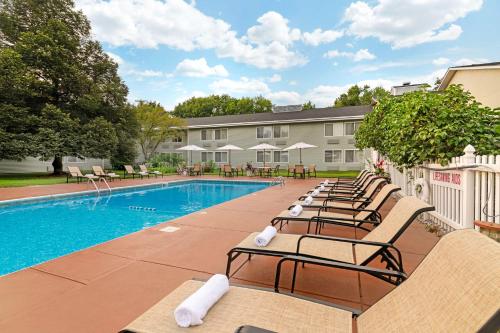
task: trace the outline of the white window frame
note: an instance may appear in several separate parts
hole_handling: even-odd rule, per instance
[[[272,154],[273,162],[276,163],[289,163],[289,151],[282,151],[275,150]],[[279,153],[280,159],[277,161],[276,162],[275,155],[277,153]],[[281,160],[282,156],[282,152],[284,154],[286,154],[286,162],[285,160]]]
[[[356,163],[361,163],[363,162],[358,159],[358,161],[352,161],[348,162],[346,159],[347,155],[346,152],[349,151],[353,151],[354,153],[353,157],[357,155],[358,154],[360,154],[361,150],[357,149],[344,149],[344,163],[349,163],[347,164]]]
[[[228,139],[228,128],[216,128],[212,130],[213,136],[213,140],[218,141],[227,141]],[[215,132],[217,131],[221,131],[224,130],[226,131],[226,138],[221,139],[217,139],[216,136]]]
[[[215,151],[213,157],[214,155],[214,157],[213,161],[217,164],[223,164],[228,163],[228,151]],[[224,153],[225,155],[225,160],[217,161],[216,155],[219,154],[220,154],[222,157]]]
[[[289,138],[290,128],[290,126],[288,125],[274,125],[273,128],[272,133],[272,137],[275,138],[280,139],[284,139]],[[282,127],[286,127],[287,129],[287,135],[285,136],[281,136],[281,129]],[[280,127],[280,136],[278,137],[275,136],[275,129],[276,127]]]
[[[345,122],[343,123],[344,129],[343,129],[345,137],[346,136],[354,136],[359,127],[361,123],[360,121],[352,121],[350,122]],[[347,134],[346,127],[347,124],[353,124],[354,126],[354,133],[352,134]]]
[[[273,137],[274,131],[274,127],[270,125],[265,125],[261,126],[258,126],[255,128],[256,132],[256,139],[272,139]],[[270,134],[271,133],[270,137],[261,137],[263,138],[258,137],[258,129],[261,128],[267,128],[265,127],[269,127],[271,130]],[[264,134],[264,131],[263,132]]]
[[[202,151],[201,154],[201,162],[205,162],[204,163],[211,161],[215,161],[215,156],[213,151]],[[203,160],[203,157],[204,153],[205,155],[210,154],[212,158],[208,158],[210,159]]]
[[[200,132],[200,141],[213,141],[214,139],[214,130],[212,129],[202,129]],[[203,138],[203,131],[210,131],[211,135],[210,134],[210,138],[204,139]]]
[[[265,150],[265,154],[264,157],[265,163],[272,163],[273,155],[271,150]],[[258,160],[259,152],[264,152],[264,150],[257,150],[256,153],[256,162],[259,163],[264,163],[264,161],[260,161]],[[270,156],[269,160],[266,160],[265,156],[266,156],[268,155]]]
[[[344,124],[342,123],[339,124],[341,124],[342,128],[341,132],[339,135],[335,135],[334,128],[335,130],[335,125],[338,125],[339,123],[339,122],[330,122],[328,123],[324,123],[324,137],[335,137],[344,136]],[[327,135],[326,133],[326,129],[327,125],[331,125],[332,127],[332,135]]]
[[[343,155],[344,157],[343,150],[341,149],[326,149],[324,150],[323,161],[326,163],[336,164],[343,163]],[[332,161],[326,161],[326,151],[331,151],[332,153]],[[334,152],[336,151],[340,152],[340,159],[336,161],[334,158]]]

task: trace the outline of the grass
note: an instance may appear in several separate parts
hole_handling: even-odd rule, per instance
[[[55,176],[44,173],[30,173],[28,174],[12,174],[0,175],[0,187],[18,187],[38,185],[49,185],[66,183],[66,176]],[[317,178],[351,177],[355,177],[360,171],[317,171]],[[280,174],[282,176],[286,176],[287,172],[283,169]],[[218,169],[217,171],[205,174],[218,175]],[[122,175],[123,171],[114,170],[117,174]],[[76,179],[70,179],[70,182],[76,182]]]

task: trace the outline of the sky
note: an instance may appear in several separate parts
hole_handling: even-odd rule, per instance
[[[84,12],[90,20],[94,37],[102,43],[104,50],[119,64],[119,73],[128,86],[130,101],[145,100],[160,102],[167,110],[172,110],[175,105],[193,96],[207,96],[213,94],[228,94],[235,97],[262,95],[277,105],[301,104],[310,100],[318,107],[330,106],[338,95],[354,84],[389,87],[409,81],[413,83],[433,83],[451,66],[494,61],[500,61],[500,0],[391,0],[337,1],[251,0],[199,0],[195,1],[169,0],[76,0],[76,7]]]

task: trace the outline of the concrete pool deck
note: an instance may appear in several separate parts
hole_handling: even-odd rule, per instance
[[[22,270],[0,278],[0,332],[116,332],[138,316],[186,280],[193,278],[206,278],[215,273],[224,273],[228,251],[250,233],[264,228],[274,216],[284,209],[299,196],[318,183],[321,179],[289,180],[284,187],[274,186],[135,233]],[[367,275],[308,265],[299,272],[296,289],[297,293],[364,310],[395,287]],[[396,243],[402,252],[405,268],[410,274],[439,239],[427,231],[420,223],[414,222]],[[233,264],[232,283],[272,287],[276,258],[254,256],[250,262],[245,262],[246,256]],[[0,200],[88,190],[85,184],[60,184],[31,187],[0,189]],[[200,179],[196,177],[169,176],[161,179],[114,181],[111,186],[125,186],[181,179]],[[324,234],[346,237],[363,237],[346,228],[329,226],[325,229]],[[285,227],[284,232],[295,233],[305,232],[305,223],[293,223]],[[289,284],[291,270],[288,266],[280,284],[286,288]],[[383,208],[383,216],[391,208],[395,201],[390,199]],[[215,176],[207,176],[202,179],[222,179]],[[244,176],[236,179],[249,179]]]

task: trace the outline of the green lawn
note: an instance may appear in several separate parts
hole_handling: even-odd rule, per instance
[[[37,185],[45,185],[66,183],[66,176],[54,176],[43,173],[32,173],[30,174],[16,174],[0,175],[0,187],[17,187]],[[318,178],[350,177],[354,177],[360,172],[356,171],[317,171]],[[117,174],[122,175],[124,171],[115,171]],[[280,175],[286,176],[286,171],[282,171]],[[218,171],[209,174],[218,175]],[[70,182],[75,182],[75,179],[70,179]]]

